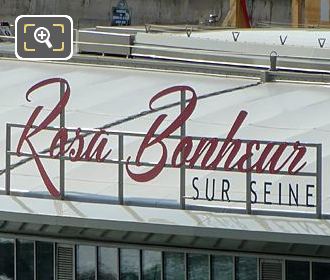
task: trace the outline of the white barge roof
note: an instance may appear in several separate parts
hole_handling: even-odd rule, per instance
[[[174,85],[188,85],[195,89],[199,97],[205,97],[198,100],[197,108],[187,124],[187,135],[225,138],[236,117],[241,110],[248,111],[248,117],[235,137],[239,139],[299,142],[322,144],[323,186],[323,214],[330,214],[330,193],[329,189],[330,177],[328,172],[330,165],[330,120],[329,115],[330,97],[328,85],[301,83],[270,83],[260,84],[257,80],[249,79],[135,70],[114,68],[38,63],[19,62],[2,60],[0,64],[0,82],[1,102],[0,127],[1,131],[0,154],[0,169],[5,170],[5,127],[7,123],[24,124],[36,106],[44,105],[46,115],[58,100],[58,89],[42,89],[39,94],[34,94],[30,103],[25,100],[25,94],[29,87],[41,80],[54,77],[62,77],[69,81],[72,92],[66,111],[66,127],[96,128],[107,126],[111,130],[141,132],[145,133],[160,112],[147,114],[141,112],[147,111],[150,98],[159,91]],[[118,194],[118,171],[116,165],[74,162],[66,165],[66,194],[84,197],[102,197],[109,200],[116,198]],[[140,184],[125,177],[124,197],[128,201],[148,202],[152,205],[170,204],[177,205],[179,200],[179,171],[167,170],[152,182]],[[11,188],[23,192],[47,193],[34,162],[30,161],[12,170]],[[205,171],[199,174],[201,178],[230,177],[238,187],[233,190],[237,198],[244,200],[245,191],[239,187],[244,184],[244,177],[223,172],[218,175]],[[136,138],[125,141],[125,156],[136,154],[141,140]],[[59,182],[58,161],[46,160],[48,173],[54,182]],[[47,135],[34,139],[35,145],[41,150],[49,147],[51,140]],[[284,184],[299,183],[303,189],[305,183],[301,179],[293,180],[279,176],[273,182],[274,188],[279,181]],[[161,111],[169,115],[166,124],[174,120],[179,111],[178,105]],[[21,133],[20,129],[14,129],[12,133],[12,141],[14,148]],[[159,157],[159,150],[155,149],[147,155],[151,161]],[[309,169],[313,169],[316,162],[316,157],[308,154]],[[163,105],[179,101],[170,97]],[[19,162],[23,158],[13,158],[12,164]],[[272,193],[273,199],[277,198],[278,193]],[[1,187],[5,186],[3,173]],[[257,205],[256,208],[264,209],[264,205]],[[112,152],[117,153],[116,144]],[[237,204],[229,203],[234,209]],[[258,177],[263,182],[266,178]],[[310,209],[305,209],[309,213]]]
[[[185,73],[169,73],[151,70],[136,70],[112,67],[22,62],[7,60],[0,60],[0,94],[1,98],[0,129],[0,170],[5,171],[6,123],[24,124],[36,106],[44,105],[43,117],[58,103],[59,91],[55,86],[43,89],[31,96],[31,102],[26,102],[25,93],[31,86],[44,79],[59,77],[66,79],[71,85],[71,96],[66,111],[66,127],[96,128],[105,127],[109,130],[145,133],[160,112],[168,114],[167,125],[179,114],[178,98],[168,98],[159,105],[175,104],[155,113],[148,112],[149,100],[158,92],[173,85],[186,85],[195,89],[199,98],[197,107],[187,124],[187,135],[202,137],[225,137],[239,112],[243,110],[248,111],[248,117],[236,135],[237,139],[311,143],[322,144],[322,166],[324,171],[322,178],[322,212],[330,216],[330,175],[327,171],[330,167],[330,124],[329,111],[330,101],[329,86],[325,84],[284,82],[262,83],[255,79]],[[46,237],[78,238],[108,242],[144,243],[171,246],[255,252],[258,248],[266,253],[305,255],[318,257],[329,256],[330,240],[330,223],[328,219],[313,219],[302,217],[306,213],[312,213],[314,209],[283,206],[256,204],[252,208],[266,211],[275,209],[285,215],[285,211],[295,211],[302,216],[295,217],[247,215],[234,213],[217,213],[217,208],[221,206],[224,210],[244,208],[243,204],[232,202],[195,202],[202,206],[209,206],[215,212],[172,209],[179,206],[179,170],[167,170],[156,179],[148,183],[136,183],[125,176],[124,187],[125,206],[111,205],[118,195],[118,170],[117,165],[75,162],[66,164],[66,195],[83,200],[77,201],[30,198],[23,195],[45,195],[47,191],[33,161],[21,162],[23,158],[12,158],[12,164],[23,163],[11,169],[11,189],[20,192],[20,196],[0,195],[1,235],[8,233],[35,234]],[[227,172],[189,171],[186,189],[191,188],[191,178],[198,175],[202,182],[207,178],[220,180],[228,177],[233,183],[233,193],[238,199],[245,200],[245,177]],[[272,188],[276,189],[279,182],[284,185],[297,183],[305,191],[306,183],[315,184],[314,179],[289,178],[277,175],[272,178]],[[44,160],[48,174],[56,184],[59,180],[58,160]],[[125,156],[135,154],[142,139],[131,138],[124,142]],[[50,135],[43,135],[33,140],[38,150],[48,149],[51,139]],[[20,129],[12,129],[12,147],[16,145],[21,133]],[[316,166],[316,157],[308,153],[308,171]],[[159,150],[152,150],[147,156],[151,161],[159,156]],[[270,180],[264,175],[252,175],[254,179],[262,182]],[[5,191],[5,173],[0,176],[0,188]],[[277,200],[278,194],[276,190],[269,195],[270,199]],[[92,203],[87,201],[101,198],[104,203]],[[118,153],[116,144],[113,148],[114,154]],[[284,197],[288,198],[288,193],[283,193]],[[261,182],[260,192],[264,188]],[[170,207],[166,209],[154,206]]]

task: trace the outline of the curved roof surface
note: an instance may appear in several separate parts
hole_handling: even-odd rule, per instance
[[[247,110],[248,116],[235,137],[242,139],[318,143],[323,144],[323,213],[330,214],[330,194],[329,190],[330,178],[328,171],[330,167],[330,122],[329,113],[330,101],[329,86],[312,84],[282,83],[271,83],[259,84],[256,80],[188,74],[168,73],[162,72],[63,64],[32,63],[2,60],[0,66],[1,111],[0,116],[0,169],[5,170],[5,123],[24,124],[36,106],[44,105],[42,116],[46,116],[58,101],[59,95],[58,87],[50,86],[33,95],[30,103],[25,100],[25,93],[33,85],[43,79],[58,77],[68,79],[72,92],[66,111],[66,127],[96,128],[106,126],[111,130],[145,132],[160,113],[168,114],[165,125],[171,123],[179,112],[179,106],[173,106],[156,113],[145,113],[148,109],[149,100],[159,91],[174,85],[187,85],[193,87],[200,98],[195,111],[187,123],[187,135],[225,138],[240,110]],[[66,167],[66,193],[83,197],[102,197],[109,200],[116,199],[118,192],[118,170],[117,165],[74,162],[67,162]],[[169,203],[177,206],[179,199],[179,170],[167,169],[156,179],[148,183],[136,183],[125,175],[124,184],[124,196],[127,201],[149,202],[153,204]],[[192,179],[198,175],[201,190],[205,184],[206,178],[213,179],[220,185],[224,178],[232,182],[232,200],[245,200],[245,176],[235,173],[188,170],[186,183],[187,195],[193,195]],[[283,184],[283,195],[287,200],[289,195],[288,184],[299,184],[301,200],[306,200],[306,184],[315,184],[315,178],[300,179],[296,177],[280,176],[252,175],[257,182],[258,197],[263,201],[264,193],[264,182],[271,181],[272,185],[269,199],[275,202],[278,198],[278,182]],[[27,192],[47,193],[33,160],[12,169],[11,189]],[[128,136],[124,143],[124,157],[135,155],[142,140]],[[59,178],[58,160],[43,160],[52,180],[58,184]],[[52,134],[44,133],[33,139],[33,143],[40,151],[50,146]],[[242,207],[239,203],[196,201],[188,201],[200,205]],[[267,209],[292,210],[292,207],[279,207],[275,205],[255,205],[254,208]],[[159,156],[159,149],[152,149],[146,156],[146,160],[155,161]],[[314,154],[307,154],[308,163],[307,170],[314,170],[316,161]],[[12,133],[12,145],[15,146],[21,133],[20,129],[14,129]],[[179,101],[179,96],[164,99],[160,105],[166,105]],[[109,138],[114,156],[118,155],[116,138]],[[302,206],[301,211],[311,212],[314,210]],[[12,163],[20,162],[23,158],[13,158]],[[1,175],[2,185],[4,190],[4,174]],[[314,189],[312,201],[314,202],[316,194]],[[173,148],[174,144],[167,144]],[[23,147],[28,152],[28,147]]]

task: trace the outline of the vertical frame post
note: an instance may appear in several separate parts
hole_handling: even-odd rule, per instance
[[[252,175],[250,171],[246,172],[246,214],[250,214],[252,213],[251,200],[251,185]],[[249,157],[246,162],[246,166],[247,170],[250,169],[251,165],[251,157]]]
[[[186,171],[185,164],[183,156],[183,153],[181,153],[181,162],[183,162],[183,166],[181,166],[180,171],[180,207],[181,209],[185,209],[185,195],[186,175]],[[186,95],[184,90],[182,90],[181,93],[180,107],[181,113],[184,111],[186,104]],[[180,138],[183,139],[186,135],[186,125],[185,123],[181,125],[180,132]]]
[[[95,246],[95,280],[99,279],[98,276],[99,271],[98,267],[99,259],[98,254],[99,256],[98,250],[99,252],[99,247],[97,246]]]
[[[142,280],[143,278],[143,251],[141,250],[139,250],[139,280]]]
[[[72,247],[73,251],[73,270],[72,274],[73,276],[73,280],[76,280],[77,276],[77,245],[73,245]]]
[[[10,195],[11,176],[10,171],[11,173],[10,167],[11,169],[11,154],[10,156],[11,148],[11,128],[10,124],[6,124],[6,156],[5,183],[5,191],[6,195]]]
[[[261,276],[261,259],[257,257],[257,279],[261,279],[260,274]]]
[[[212,263],[212,258],[213,258],[211,254],[209,254],[208,259],[209,268],[208,269],[209,274],[208,276],[208,280],[212,280],[213,279],[213,275],[212,275],[213,273],[212,266],[213,268]]]
[[[17,240],[15,237],[14,242],[14,280],[17,280]]]
[[[33,244],[34,248],[33,246],[34,255],[33,260],[34,258],[34,280],[37,280],[37,244],[36,246],[37,242],[37,240],[36,242],[34,239]]]
[[[188,280],[188,264],[189,266],[188,261],[188,253],[184,253],[184,268],[185,276],[185,280]]]
[[[119,134],[118,137],[118,162],[119,160],[118,169],[118,201],[120,205],[123,205],[124,203],[124,170],[123,165],[124,149],[124,138],[123,134]]]
[[[317,218],[321,219],[322,217],[322,144],[318,144],[317,147],[317,167],[316,165],[317,173],[317,180],[316,185],[317,183],[317,195],[316,208],[316,212]]]
[[[53,275],[54,279],[57,279],[57,272],[56,268],[57,268],[56,264],[57,262],[57,243],[53,242]]]
[[[232,256],[233,263],[232,270],[232,280],[236,280],[236,257],[234,256]]]
[[[60,152],[60,197],[62,200],[65,199],[65,158],[64,160],[65,155]],[[65,109],[64,107],[61,111],[60,116],[60,128],[64,128],[65,126]],[[60,98],[62,99],[64,95],[65,91],[65,85],[64,81],[61,80],[60,85]]]
[[[164,251],[161,251],[161,280],[164,280],[165,278],[165,267],[164,258],[165,260],[164,255]]]
[[[120,280],[121,276],[120,273],[121,275],[121,252],[120,250],[122,249],[118,248],[117,249],[117,280]]]

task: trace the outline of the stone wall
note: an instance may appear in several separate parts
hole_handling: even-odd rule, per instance
[[[229,8],[229,0],[126,0],[132,13],[132,24],[136,25],[148,23],[167,24],[173,24],[198,23],[207,20],[210,13],[218,14],[222,21],[225,17]],[[12,21],[17,15],[26,14],[68,14],[72,16],[77,26],[78,22],[82,25],[109,24],[111,17],[112,7],[116,5],[119,0],[0,0],[0,19],[8,19]],[[261,22],[274,22],[289,23],[291,16],[291,0],[249,0],[249,8],[252,12],[253,25],[255,25]]]

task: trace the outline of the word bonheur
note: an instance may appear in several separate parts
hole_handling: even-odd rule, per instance
[[[252,140],[244,143],[235,136],[249,113],[241,111],[234,121],[225,139],[211,138],[200,138],[197,143],[189,136],[181,138],[173,152],[169,155],[169,151],[164,141],[182,126],[187,121],[194,111],[197,105],[197,96],[193,88],[186,86],[175,86],[166,89],[153,96],[148,104],[151,111],[156,109],[156,102],[172,94],[180,96],[181,92],[185,92],[187,100],[185,107],[177,117],[164,129],[160,131],[160,127],[167,118],[167,114],[162,114],[157,117],[147,132],[134,158],[130,156],[125,160],[126,171],[129,177],[138,182],[147,182],[157,177],[165,167],[166,163],[170,161],[172,167],[179,168],[183,166],[192,170],[200,162],[199,168],[205,170],[214,170],[220,167],[227,171],[251,172],[275,174],[284,171],[292,176],[303,169],[307,162],[303,160],[307,148],[299,142],[293,143],[274,143],[262,144],[257,140]],[[37,106],[32,113],[25,126],[19,140],[17,147],[18,156],[22,155],[23,146],[29,148],[30,152],[45,185],[52,196],[59,197],[60,193],[48,175],[45,167],[33,143],[33,138],[44,131],[54,120],[58,118],[68,103],[70,96],[70,84],[65,80],[58,77],[40,82],[29,89],[26,94],[26,99],[30,102],[30,95],[39,89],[54,84],[61,84],[65,89],[59,101],[45,118],[36,125],[36,121],[43,110],[43,106]],[[111,156],[112,150],[105,150],[108,143],[107,131],[101,130],[95,132],[90,141],[86,143],[85,135],[80,128],[75,129],[74,138],[69,138],[67,128],[63,127],[58,129],[49,146],[48,152],[50,157],[56,159],[60,157],[68,156],[71,161],[92,161],[103,162]],[[146,151],[153,146],[157,146],[161,149],[158,158],[154,159],[155,163],[146,172],[144,167],[142,172],[137,172],[141,166],[143,157]],[[247,167],[247,160],[251,160],[251,165]]]

